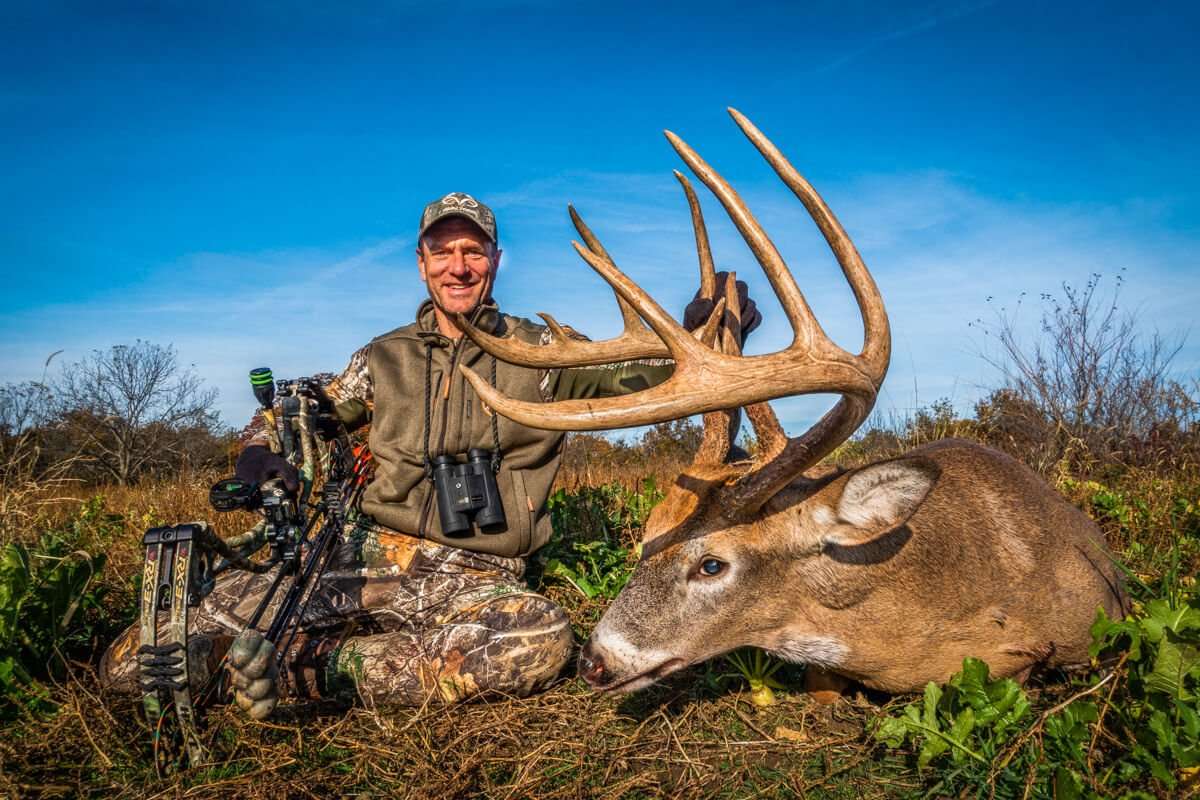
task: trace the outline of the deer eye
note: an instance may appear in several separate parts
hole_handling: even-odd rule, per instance
[[[700,574],[707,577],[712,577],[721,573],[724,569],[726,565],[722,562],[713,558],[705,558],[701,563],[699,569]]]

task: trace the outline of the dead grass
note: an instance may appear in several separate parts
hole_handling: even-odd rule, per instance
[[[927,788],[903,757],[874,744],[867,733],[871,719],[888,708],[882,695],[821,708],[800,692],[781,692],[778,706],[759,710],[736,692],[737,682],[715,684],[712,665],[693,668],[662,685],[630,697],[596,696],[571,674],[543,695],[523,700],[500,698],[448,707],[413,708],[291,708],[267,723],[255,723],[228,709],[214,709],[205,732],[215,765],[200,770],[160,773],[136,700],[100,694],[90,665],[80,664],[71,679],[53,690],[61,711],[45,719],[26,719],[7,725],[0,736],[0,797],[323,797],[338,796],[543,798],[694,797],[900,797],[921,795]],[[1079,479],[1066,472],[1046,475],[1065,495],[1096,517],[1114,544],[1142,570],[1155,570],[1153,555],[1183,537],[1197,538],[1200,469],[1128,468]],[[209,510],[206,493],[216,474],[192,474],[136,488],[103,487],[106,510],[123,517],[123,532],[108,545],[113,614],[132,600],[131,578],[141,567],[140,534],[151,525],[207,518],[226,536],[243,531],[255,521],[251,515],[216,515]],[[588,600],[559,584],[542,589],[566,609],[581,636],[589,632],[605,608],[603,600]],[[852,463],[878,457],[908,442],[884,436],[848,444],[839,455]],[[44,523],[68,517],[76,504],[63,501],[42,508]],[[950,423],[941,435],[973,435],[978,429]],[[628,486],[634,476],[609,466]],[[1188,570],[1200,567],[1197,547]],[[922,429],[918,435],[935,439],[938,432]],[[658,466],[672,471],[665,455]]]
[[[20,737],[0,740],[0,791],[12,797],[321,797],[340,796],[540,798],[709,797],[887,797],[918,787],[900,776],[902,762],[878,764],[863,731],[877,708],[864,700],[821,708],[802,695],[784,695],[781,703],[767,710],[757,709],[742,694],[709,692],[694,671],[634,697],[595,696],[573,678],[532,699],[498,699],[446,707],[331,710],[289,709],[268,723],[255,723],[223,708],[213,712],[205,734],[216,763],[211,768],[157,775],[152,767],[151,738],[132,699],[98,696],[88,673],[60,691],[63,709],[48,720],[23,722]]]

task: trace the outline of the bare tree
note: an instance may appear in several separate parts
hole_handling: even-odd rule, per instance
[[[99,350],[64,370],[55,388],[59,425],[84,455],[90,457],[101,475],[122,484],[134,483],[144,473],[174,467],[186,454],[187,437],[180,436],[185,431],[210,433],[218,423],[213,406],[218,392],[203,388],[203,382],[191,368],[180,369],[173,347],[138,340],[132,345],[117,345],[105,351]]]
[[[1100,276],[1094,274],[1081,289],[1064,283],[1062,297],[1044,293],[1039,336],[1031,342],[1023,341],[1014,316],[1000,312],[997,327],[982,326],[999,341],[1001,354],[987,359],[1002,373],[1005,384],[976,408],[980,421],[1021,448],[1030,447],[1040,452],[1023,453],[1044,469],[1073,448],[1105,461],[1150,461],[1193,439],[1200,417],[1193,393],[1173,377],[1172,363],[1183,342],[1165,340],[1158,332],[1142,333],[1136,313],[1119,308],[1120,276],[1110,297],[1098,295]]]

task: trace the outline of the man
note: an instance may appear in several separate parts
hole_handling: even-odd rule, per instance
[[[545,504],[558,467],[563,433],[528,428],[486,412],[456,366],[471,366],[509,396],[540,401],[607,396],[638,390],[665,380],[674,368],[670,361],[645,361],[586,368],[540,371],[498,362],[463,335],[455,316],[462,313],[487,332],[544,345],[553,340],[548,328],[500,312],[491,295],[502,255],[492,210],[465,193],[452,193],[427,205],[420,220],[417,265],[430,297],[419,308],[415,322],[378,337],[351,357],[349,366],[325,388],[340,418],[352,430],[370,422],[369,445],[377,467],[360,505],[363,514],[326,571],[305,614],[301,634],[286,658],[298,693],[310,696],[356,695],[367,700],[419,704],[431,699],[448,702],[488,691],[525,696],[552,682],[569,659],[573,636],[563,609],[529,589],[523,579],[526,558],[547,542],[552,532]],[[271,645],[253,630],[230,642],[244,628],[270,577],[238,572],[223,578],[195,615],[190,650],[198,682],[228,648],[236,702],[257,718],[269,713],[278,698]],[[506,524],[455,532],[442,530],[430,466],[439,455],[462,456],[473,448],[490,452]],[[280,477],[292,489],[298,484],[295,468],[267,447],[267,431],[256,430],[236,465],[239,478],[254,483]],[[135,676],[136,627],[125,633],[105,656],[101,674],[112,684],[128,684]],[[685,313],[685,323],[694,328],[707,317],[712,301],[694,300]],[[744,335],[761,320],[751,301],[743,311]]]

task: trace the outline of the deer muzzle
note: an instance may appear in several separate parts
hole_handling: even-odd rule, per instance
[[[687,662],[678,658],[672,658],[660,661],[650,669],[639,671],[631,671],[609,666],[609,661],[593,640],[589,639],[581,650],[578,667],[578,673],[589,685],[593,690],[607,692],[632,692],[650,685],[665,676],[687,666]]]

